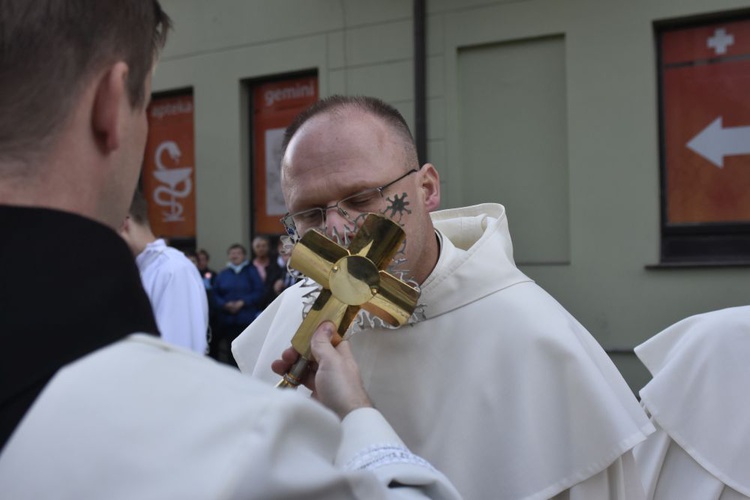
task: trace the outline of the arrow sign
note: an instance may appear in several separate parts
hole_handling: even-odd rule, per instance
[[[713,122],[700,132],[687,143],[687,147],[700,155],[718,167],[723,169],[725,156],[744,155],[750,154],[750,127],[733,127],[723,128],[722,123],[722,117],[718,117]]]

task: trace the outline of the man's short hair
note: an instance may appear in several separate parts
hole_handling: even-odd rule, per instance
[[[148,216],[148,201],[140,188],[135,191],[129,211],[129,215],[132,221],[142,226],[150,227]]]
[[[71,108],[83,90],[88,78],[96,72],[120,60],[128,64],[127,89],[132,108],[143,106],[146,100],[145,83],[157,55],[164,45],[171,22],[156,0],[1,0],[0,5],[0,131],[0,159],[26,161],[32,152],[45,150],[71,112]]]
[[[247,255],[247,251],[245,247],[242,245],[238,243],[235,243],[228,248],[227,253],[228,253],[233,249],[239,249],[244,253],[242,254]]]
[[[418,163],[416,148],[413,137],[407,123],[399,111],[394,107],[377,98],[366,96],[353,96],[333,95],[318,101],[300,113],[286,129],[282,144],[282,158],[285,153],[289,143],[297,131],[308,121],[316,116],[328,113],[342,113],[354,109],[366,112],[381,119],[403,138],[408,156],[414,156],[414,162]]]

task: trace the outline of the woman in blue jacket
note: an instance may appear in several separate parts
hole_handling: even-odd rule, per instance
[[[241,244],[234,244],[228,248],[228,260],[227,267],[216,276],[213,287],[215,306],[218,311],[218,331],[212,335],[208,354],[219,361],[235,364],[230,351],[231,342],[252,322],[262,309],[262,302],[264,294],[264,285],[255,267],[248,262],[246,250]]]

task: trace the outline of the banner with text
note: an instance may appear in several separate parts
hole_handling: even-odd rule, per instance
[[[154,234],[161,237],[176,238],[194,238],[196,234],[195,173],[193,95],[172,96],[153,99],[148,109],[149,132],[145,153],[142,177],[144,192],[149,204],[149,220]]]
[[[284,229],[279,219],[287,212],[280,186],[281,147],[285,128],[293,121],[295,116],[318,100],[318,84],[316,76],[306,77],[274,81],[257,85],[253,89],[252,129],[253,133],[253,194],[252,215],[256,234],[282,234]]]

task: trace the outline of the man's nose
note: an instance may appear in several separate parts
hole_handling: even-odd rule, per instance
[[[326,234],[331,235],[336,234],[343,236],[348,231],[353,231],[352,223],[347,219],[343,210],[337,207],[333,207],[328,209],[325,222],[326,228]]]

